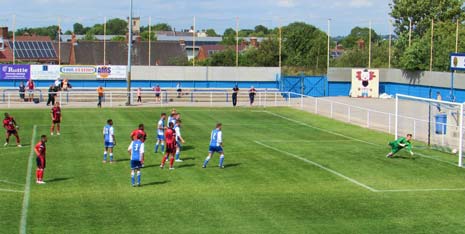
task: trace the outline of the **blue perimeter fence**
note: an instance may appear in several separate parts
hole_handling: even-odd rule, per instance
[[[330,82],[326,76],[285,76],[272,81],[178,81],[170,81],[140,80],[132,81],[131,84],[134,89],[138,88],[147,89],[159,85],[163,88],[175,88],[177,83],[180,82],[182,88],[199,89],[230,89],[237,84],[239,88],[246,90],[253,86],[259,89],[278,89],[284,93],[288,92],[302,94],[315,97],[338,96],[348,96],[351,88],[351,82]],[[435,98],[437,92],[440,92],[444,100],[450,100],[450,89],[441,87],[428,86],[404,84],[387,82],[380,82],[380,94],[385,93],[392,95],[398,94],[402,94],[427,98]],[[94,89],[100,86],[107,88],[126,88],[126,80],[69,80],[74,89]],[[0,80],[0,87],[10,90],[16,89],[21,81],[9,80]],[[465,102],[465,89],[454,89],[455,102]],[[51,85],[54,81],[50,80],[36,80],[35,82],[37,87],[46,88]]]

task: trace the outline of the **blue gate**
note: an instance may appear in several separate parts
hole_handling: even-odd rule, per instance
[[[327,96],[328,92],[327,91],[327,76],[285,76],[281,78],[280,86],[281,92],[291,92],[305,95],[310,96],[318,97]]]

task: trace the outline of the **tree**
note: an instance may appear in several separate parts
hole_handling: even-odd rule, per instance
[[[94,36],[96,35],[91,32],[93,31],[88,31],[85,35],[81,40],[86,41],[95,41],[98,39]]]
[[[212,37],[217,37],[218,35],[215,31],[214,29],[207,29],[206,32],[207,36]]]
[[[366,28],[356,27],[352,29],[350,34],[339,42],[346,48],[353,48],[357,46],[357,41],[361,39],[368,45],[369,39],[369,28]],[[371,33],[371,42],[374,43],[380,40],[380,37],[372,28]]]
[[[169,24],[165,23],[161,23],[157,24],[152,28],[156,31],[173,31],[171,26]]]
[[[227,45],[232,45],[236,44],[236,32],[235,30],[231,28],[227,28],[223,34],[223,37],[222,44]]]
[[[156,35],[157,34],[153,31],[150,32],[150,36],[149,33],[149,31],[145,31],[141,33],[141,37],[143,41],[149,41],[149,37],[150,37],[150,41],[155,41],[157,40]]]
[[[109,35],[125,35],[128,31],[128,22],[125,20],[117,18],[115,18],[107,21],[106,26],[107,32],[105,32]]]
[[[455,45],[455,41],[444,40],[456,35],[450,32],[455,32],[453,27],[445,25],[455,23],[457,19],[461,19],[465,15],[463,10],[464,0],[458,0],[427,1],[407,0],[394,0],[390,5],[391,9],[390,15],[393,16],[395,32],[399,37],[394,44],[394,52],[393,61],[394,65],[408,70],[423,69],[429,69],[429,51],[431,30],[430,32],[432,18],[439,25],[438,30],[435,34],[435,45],[437,53],[435,55],[433,61],[437,61],[441,64],[432,68],[442,70],[447,69],[445,65],[444,59],[448,59],[448,55],[436,56],[446,51],[450,52],[450,45]],[[409,46],[409,28],[410,20],[412,23],[412,40],[410,48]],[[447,42],[449,46],[441,45]],[[438,41],[437,38],[444,38]],[[445,30],[447,26],[449,31]]]
[[[111,38],[111,41],[122,42],[122,41],[126,41],[126,37],[125,36],[117,35],[119,36],[115,36]]]
[[[257,34],[268,35],[269,33],[269,29],[266,27],[262,25],[257,25],[256,27],[255,25],[254,32]]]
[[[430,27],[431,19],[433,18],[437,21],[454,21],[460,17],[464,16],[463,8],[464,2],[463,0],[440,0],[442,1],[434,0],[427,1],[409,0],[393,0],[390,4],[391,12],[390,14],[394,20],[395,34],[400,35],[409,32],[410,19],[412,22],[412,30],[414,36],[422,37]]]
[[[34,28],[26,28],[18,29],[16,33],[18,35],[31,35],[48,36],[53,40],[56,40],[58,37],[58,26],[56,25],[51,25],[53,26]]]
[[[73,32],[78,35],[82,35],[86,33],[85,29],[84,31],[84,27],[83,25],[79,23],[75,23],[73,26]]]
[[[285,52],[287,59],[284,61],[285,65],[292,66],[310,67],[318,69],[326,66],[326,50],[327,36],[324,32],[312,25],[301,22],[295,22],[283,28],[283,52]]]

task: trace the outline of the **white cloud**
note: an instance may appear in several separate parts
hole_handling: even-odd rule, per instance
[[[357,8],[368,7],[372,6],[373,5],[373,1],[371,0],[352,0],[349,2],[349,6]]]
[[[290,8],[296,6],[296,2],[293,0],[277,0],[277,6],[282,7]]]

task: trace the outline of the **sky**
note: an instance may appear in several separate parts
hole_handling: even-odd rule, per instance
[[[219,33],[223,33],[225,29],[230,27],[236,28],[236,19],[238,19],[240,29],[250,29],[259,24],[269,27],[275,27],[297,21],[305,22],[327,31],[328,25],[328,19],[331,19],[331,36],[343,36],[349,34],[351,29],[356,26],[367,27],[372,23],[372,27],[380,34],[388,34],[390,29],[389,22],[390,0],[254,0],[133,0],[133,16],[140,16],[142,25],[148,25],[150,16],[153,24],[162,22],[166,22],[178,30],[189,28],[193,23],[193,17],[195,16],[197,29],[213,28]],[[103,23],[105,18],[126,18],[129,14],[129,6],[130,0],[99,0],[0,0],[0,26],[8,26],[10,29],[15,22],[16,28],[57,25],[59,21],[64,31],[72,29],[73,23],[78,22],[86,26],[91,26],[97,23]]]

